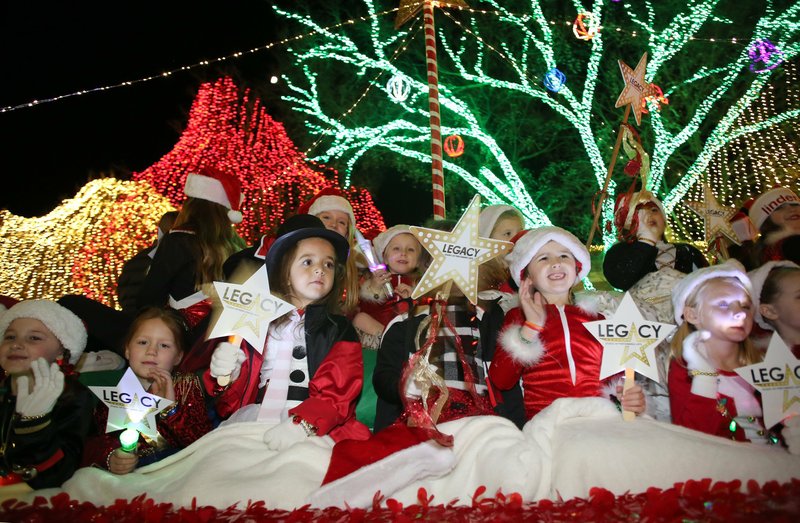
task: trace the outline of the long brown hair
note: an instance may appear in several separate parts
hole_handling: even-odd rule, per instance
[[[230,221],[227,214],[227,208],[211,201],[189,197],[184,203],[172,230],[187,230],[194,233],[197,241],[193,248],[196,261],[196,289],[200,289],[202,285],[224,278],[222,267],[228,257],[244,247],[244,243],[237,234]]]

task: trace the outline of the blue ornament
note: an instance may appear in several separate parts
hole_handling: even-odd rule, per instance
[[[545,74],[543,82],[546,88],[554,93],[558,93],[563,87],[566,82],[566,78],[565,74],[556,68],[553,68]]]

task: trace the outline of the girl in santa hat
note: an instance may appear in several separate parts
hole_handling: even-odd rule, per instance
[[[682,280],[674,289],[673,300],[675,321],[680,325],[671,342],[672,352],[668,382],[673,423],[703,432],[736,440],[766,443],[771,441],[763,425],[761,407],[754,388],[735,372],[736,368],[761,361],[761,355],[748,339],[753,323],[753,306],[751,298],[751,283],[741,264],[732,260],[725,263],[696,271]]]
[[[754,226],[759,230],[760,235],[755,245],[755,256],[757,263],[762,264],[768,261],[787,260],[800,264],[800,197],[787,187],[775,187],[756,198],[749,210],[749,214]]]
[[[756,324],[765,331],[763,335],[753,341],[760,346],[766,347],[773,331],[783,339],[785,343],[789,346],[796,357],[800,357],[800,266],[793,262],[785,260],[769,261],[757,269],[748,273],[753,285],[753,291],[754,315]]]
[[[78,467],[85,439],[91,425],[91,406],[93,401],[91,392],[78,382],[72,367],[79,359],[85,347],[87,335],[84,325],[78,317],[65,308],[50,300],[29,300],[20,302],[0,314],[0,369],[0,485],[5,486],[19,484],[13,490],[26,489],[25,484],[35,489],[57,487],[70,477]],[[0,489],[0,496],[5,497],[7,488]]]
[[[558,398],[602,396],[604,387],[599,378],[602,358],[602,346],[582,324],[604,318],[599,312],[601,296],[583,296],[576,299],[571,290],[590,270],[590,254],[580,241],[566,230],[551,226],[530,230],[518,239],[513,250],[507,257],[512,277],[519,287],[520,306],[509,311],[505,318],[497,343],[498,347],[489,370],[489,379],[499,389],[510,389],[522,379],[525,411],[528,420]],[[646,409],[642,388],[637,384],[622,395],[620,386],[616,389],[623,409],[640,414]]]
[[[210,367],[203,376],[206,391],[216,398],[216,410],[222,418],[230,417],[229,422],[259,420],[272,425],[265,435],[265,441],[271,449],[280,450],[308,437],[329,436],[334,440],[369,438],[369,429],[355,419],[355,405],[362,388],[363,372],[361,345],[349,321],[338,314],[344,273],[343,261],[347,259],[348,246],[344,236],[325,227],[319,218],[306,214],[299,214],[286,220],[278,230],[278,235],[266,255],[266,264],[272,293],[297,307],[269,325],[265,347],[259,352],[245,344],[246,350],[227,342],[220,343],[214,351]],[[224,375],[233,381],[222,386],[217,379]]]
[[[516,289],[511,287],[508,265],[503,257],[496,257],[479,266],[479,302],[482,307],[489,309],[495,301],[505,312],[518,305]],[[512,206],[499,204],[487,206],[481,211],[479,219],[479,236],[500,240],[513,241],[524,227],[524,218],[521,212]]]
[[[159,437],[152,439],[141,436],[135,452],[122,451],[119,445],[120,431],[106,433],[108,409],[103,403],[95,408],[95,421],[98,434],[89,439],[85,447],[82,466],[95,466],[107,469],[116,474],[126,474],[133,471],[136,467],[155,462],[189,445],[212,429],[200,380],[195,373],[174,372],[187,350],[189,328],[183,316],[175,310],[151,307],[142,311],[133,322],[125,340],[125,358],[129,361],[130,367],[147,392],[175,403],[159,414],[156,424]],[[118,382],[124,371],[120,371],[114,381]]]

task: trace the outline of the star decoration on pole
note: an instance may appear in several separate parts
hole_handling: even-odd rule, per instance
[[[421,11],[425,2],[429,1],[433,2],[436,7],[444,8],[451,7],[469,7],[464,0],[401,0],[397,16],[395,22],[395,28],[397,29],[414,17]]]
[[[215,281],[214,285],[219,297],[223,310],[208,337],[212,338],[233,335],[241,337],[261,354],[266,340],[269,323],[279,317],[294,309],[293,305],[271,294],[266,266],[262,266],[242,284],[230,283]]]
[[[642,101],[648,96],[652,94],[651,84],[647,83],[644,78],[646,70],[647,58],[647,53],[644,53],[641,58],[635,69],[632,69],[621,60],[618,61],[620,69],[625,85],[615,104],[616,108],[622,107],[628,104],[631,106],[637,125],[641,125],[641,117],[643,105]]]
[[[480,210],[480,197],[476,194],[451,232],[412,226],[410,229],[426,250],[432,255],[433,261],[413,291],[412,298],[417,298],[442,285],[452,280],[472,303],[476,303],[478,290],[478,266],[509,251],[512,246],[510,242],[478,237],[478,221]]]
[[[794,356],[780,336],[776,332],[771,338],[764,361],[735,369],[736,373],[761,392],[762,399],[764,426],[769,429],[792,415],[800,415],[800,360]]]
[[[118,383],[115,387],[102,387],[94,386],[89,388],[108,408],[108,418],[106,432],[128,429],[134,429],[151,438],[157,438],[158,434],[155,416],[175,402],[146,392],[140,381],[131,368],[128,368]]]
[[[649,321],[644,318],[629,293],[625,294],[612,318],[582,324],[604,347],[600,373],[600,380],[626,369],[632,369],[656,382],[660,382],[655,351],[656,347],[675,329],[675,325]]]
[[[693,201],[685,203],[691,210],[704,220],[706,242],[710,244],[718,235],[723,235],[733,242],[737,245],[741,244],[738,236],[733,229],[730,220],[737,213],[736,209],[723,206],[719,203],[710,187],[706,183],[703,187],[704,193],[704,201],[700,202]]]

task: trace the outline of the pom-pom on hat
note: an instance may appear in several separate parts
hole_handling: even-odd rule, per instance
[[[582,279],[589,273],[591,266],[590,254],[584,245],[571,233],[561,228],[553,226],[547,226],[529,230],[516,241],[513,250],[506,257],[512,278],[518,287],[521,283],[523,271],[538,252],[547,242],[552,240],[566,247],[573,255],[577,263],[578,274],[576,281]]]
[[[748,273],[752,286],[751,298],[754,309],[754,318],[757,324],[762,328],[768,330],[774,330],[774,327],[767,322],[763,317],[760,311],[761,295],[764,285],[772,270],[782,267],[800,269],[800,266],[793,262],[786,260],[781,260],[777,261],[770,261],[756,269]]]
[[[350,217],[350,226],[354,229],[356,221],[351,204],[344,196],[341,190],[335,187],[328,187],[321,190],[309,200],[303,204],[298,209],[298,214],[308,214],[316,216],[323,212],[332,210],[344,212]]]
[[[756,228],[760,229],[763,224],[770,215],[779,207],[785,203],[790,202],[795,202],[800,203],[800,198],[791,189],[784,187],[775,187],[756,198],[750,209],[749,216]]]
[[[503,204],[491,205],[481,210],[479,217],[479,237],[489,238],[500,216],[507,211],[513,211],[519,218],[524,226],[525,221],[521,212],[513,206]]]
[[[752,284],[742,264],[734,259],[729,259],[724,263],[699,269],[692,272],[679,281],[672,290],[672,299],[675,321],[679,324],[683,322],[683,314],[687,299],[700,285],[711,279],[718,278],[735,278],[739,280],[752,297]]]
[[[269,274],[276,276],[282,258],[289,249],[303,239],[318,237],[328,241],[333,245],[338,263],[344,263],[347,259],[349,251],[349,245],[346,239],[337,232],[327,229],[318,217],[308,214],[298,214],[287,219],[277,230],[277,236],[266,254],[265,262]]]
[[[621,230],[629,230],[632,224],[633,218],[636,212],[636,207],[641,204],[652,202],[658,207],[662,214],[666,217],[666,213],[661,201],[653,195],[650,191],[642,190],[631,194],[623,193],[618,196],[615,206],[614,215],[614,221],[617,228]]]
[[[84,350],[87,342],[87,332],[84,324],[79,317],[66,308],[51,300],[24,300],[16,304],[0,315],[0,335],[4,334],[12,321],[19,318],[29,318],[38,320],[44,324],[70,353],[70,364],[76,364]]]
[[[187,175],[184,191],[187,196],[202,199],[216,203],[229,209],[228,216],[231,222],[239,224],[242,220],[242,214],[240,208],[243,198],[239,179],[231,174],[206,165],[197,173],[191,173]]]
[[[373,243],[376,254],[382,262],[384,258],[383,254],[386,248],[393,238],[401,234],[412,234],[408,225],[399,224],[389,228],[379,234],[374,238]]]

